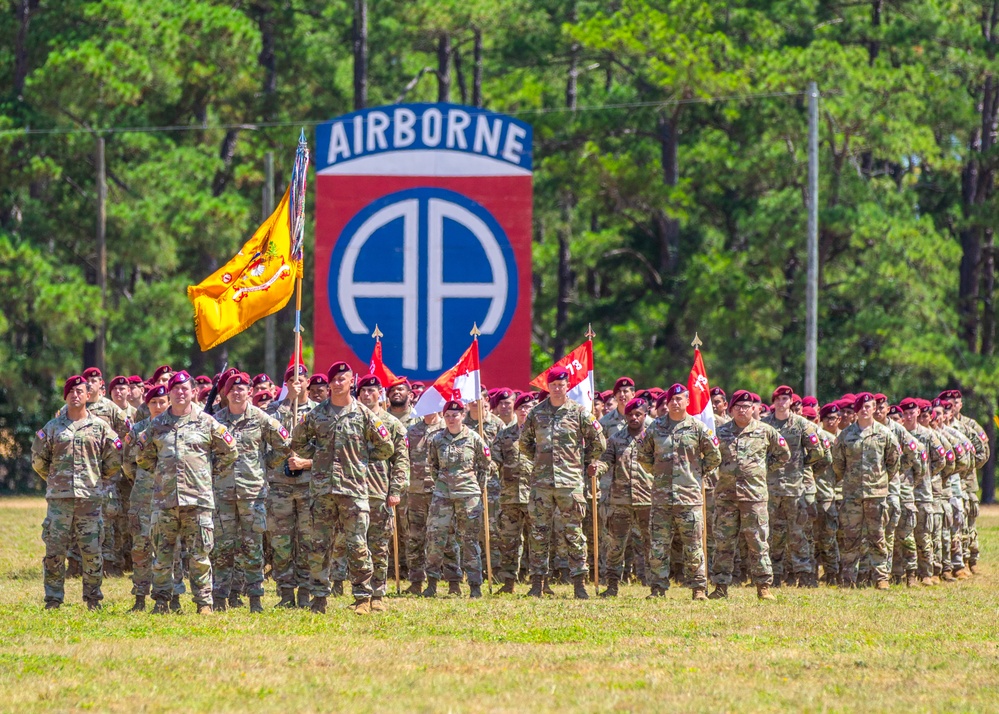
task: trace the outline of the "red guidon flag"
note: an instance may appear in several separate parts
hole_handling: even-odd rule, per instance
[[[687,408],[688,414],[702,422],[709,429],[711,436],[715,435],[715,422],[708,379],[700,351],[695,348],[694,363],[688,379],[688,388],[690,396],[689,404]]]
[[[454,367],[441,375],[431,386],[424,391],[414,408],[415,415],[421,417],[440,412],[449,400],[457,399],[465,403],[478,400],[481,394],[478,345],[477,341],[473,341]]]
[[[396,375],[389,370],[385,365],[382,358],[382,346],[380,340],[377,340],[369,364],[369,373],[378,377],[385,389],[388,389],[397,379]]]
[[[594,389],[593,374],[593,361],[592,342],[588,340],[553,364],[552,367],[565,367],[569,374],[567,396],[581,405],[588,411],[592,411]],[[547,378],[550,367],[535,378],[530,384],[544,391],[548,391]]]

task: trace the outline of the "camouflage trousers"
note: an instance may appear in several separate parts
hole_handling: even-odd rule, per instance
[[[566,517],[556,508],[553,521],[553,533],[549,555],[552,570],[569,570],[569,545],[566,539]],[[528,510],[530,515],[530,504],[528,504]],[[530,543],[530,530],[528,535]]]
[[[586,507],[583,494],[568,488],[534,485],[531,490],[531,499],[528,509],[531,526],[530,568],[532,575],[548,576],[549,572],[549,555],[558,517],[563,518],[564,538],[567,548],[568,567],[572,576],[588,574],[586,537],[583,525]]]
[[[428,519],[432,497],[432,493],[416,493],[410,492],[408,498],[408,523],[406,551],[409,581],[414,582],[423,582],[426,578],[426,562],[428,542],[427,537]],[[460,566],[457,540],[452,533],[445,548],[442,570],[443,579],[452,582],[462,581],[463,574]]]
[[[154,515],[146,508],[141,509],[132,507],[128,515],[129,529],[131,545],[132,577],[132,595],[150,596],[152,579]],[[174,567],[174,594],[180,595],[185,592],[183,566],[187,556],[186,545],[176,549]]]
[[[367,536],[370,514],[369,498],[327,494],[314,497],[311,504],[311,529],[313,542],[309,555],[310,573],[310,589],[315,597],[328,597],[331,591],[330,576],[330,563],[335,531],[339,528],[343,535],[346,553],[347,569],[352,585],[352,591],[355,598],[367,598],[371,597],[372,559],[367,543]]]
[[[65,583],[66,561],[71,544],[75,543],[81,555],[82,565],[83,596],[85,600],[103,600],[101,589],[103,574],[103,562],[101,547],[104,525],[101,501],[71,498],[47,499],[47,513],[42,525],[42,539],[45,545],[45,555],[43,559],[45,601],[62,603],[65,595]]]
[[[951,497],[949,502],[950,510],[950,560],[951,570],[955,572],[963,568],[964,564],[962,533],[964,526],[964,513],[962,499],[957,497]]]
[[[710,580],[717,585],[731,585],[736,553],[740,541],[746,544],[746,559],[742,567],[748,570],[754,584],[770,586],[773,582],[773,572],[769,554],[769,515],[767,502],[756,502],[715,500],[714,530],[716,542],[716,553]]]
[[[707,487],[705,490],[705,503],[707,530],[707,538],[706,551],[708,572],[710,573],[715,551],[714,522],[714,512],[715,500],[713,487]]]
[[[188,563],[191,589],[194,602],[199,605],[210,605],[212,601],[212,567],[210,556],[214,546],[214,523],[212,509],[185,506],[158,510],[152,530],[153,536],[152,595],[156,601],[167,601],[175,593],[174,580],[174,567],[178,551],[185,542],[189,549]]]
[[[682,562],[682,582],[688,588],[704,588],[707,584],[707,575],[705,559],[703,530],[704,524],[701,505],[670,504],[653,504],[650,514],[650,553],[648,575],[651,586],[668,590],[671,567],[671,550],[675,541],[679,540]]]
[[[885,532],[885,538],[887,553],[887,560],[886,565],[888,574],[891,574],[894,556],[894,552],[896,547],[895,536],[896,531],[901,518],[901,505],[899,497],[890,495],[886,500],[885,521],[886,519]],[[861,573],[868,573],[872,570],[868,556],[862,564]]]
[[[916,572],[920,579],[934,576],[933,531],[934,523],[937,516],[935,507],[932,502],[920,502],[915,504],[916,508],[914,531],[915,552],[917,561]]]
[[[950,547],[949,538],[949,528],[946,524],[949,504],[945,507],[945,501],[938,497],[934,502],[934,508],[935,514],[932,531],[933,537],[933,561],[934,575],[938,576],[945,572],[950,572],[950,562],[949,557],[944,557],[945,552],[949,554]]]
[[[509,503],[500,505],[497,520],[499,542],[500,560],[493,563],[494,571],[500,580],[517,579],[519,575],[524,543],[523,537],[525,526],[529,523],[528,504]]]
[[[817,507],[816,496],[813,492],[799,496],[798,515],[792,533],[792,539],[801,543],[801,550],[792,552],[792,565],[794,574],[817,573],[816,551],[814,539],[813,524],[817,514]]]
[[[394,509],[387,506],[384,499],[369,497],[370,517],[367,535],[367,542],[372,560],[372,579],[371,584],[373,596],[382,597],[386,594],[386,583],[388,578],[392,539],[395,526],[395,514]]]
[[[227,598],[233,590],[252,596],[264,595],[263,580],[263,535],[267,528],[266,503],[263,497],[253,499],[217,500],[215,512],[215,536],[216,544],[211,557],[215,576],[213,595],[217,598]],[[236,580],[236,571],[242,573],[245,590]]]
[[[460,540],[461,564],[470,585],[481,585],[483,581],[482,562],[479,540],[483,527],[483,513],[481,496],[458,498],[448,498],[434,494],[431,501],[427,525],[427,540],[426,573],[428,578],[442,579],[445,556],[452,533]]]
[[[916,574],[918,563],[917,547],[914,533],[917,517],[917,509],[914,503],[903,503],[901,507],[900,514],[894,532],[893,546],[891,565],[892,574],[897,578],[909,573]]]
[[[768,503],[768,512],[770,524],[769,548],[773,571],[775,579],[782,579],[785,574],[811,572],[810,555],[803,524],[799,523],[800,496],[770,496]]]
[[[109,484],[103,506],[104,532],[102,543],[102,556],[105,564],[113,564],[120,565],[118,554],[118,546],[121,540],[121,535],[118,531],[118,522],[123,510],[117,484]]]
[[[871,581],[875,583],[888,580],[888,553],[885,535],[887,508],[885,498],[869,498],[867,499],[844,499],[840,511],[840,523],[843,536],[843,548],[841,552],[841,577],[844,584],[856,584],[858,577],[858,570],[862,559],[866,560],[869,566],[869,574]]]
[[[979,546],[977,528],[977,520],[979,513],[979,498],[975,492],[965,496],[964,502],[965,518],[965,525],[962,545],[965,562],[969,565],[976,565],[978,561],[979,551]]]
[[[309,483],[299,484],[273,483],[267,498],[267,523],[271,546],[272,572],[278,588],[309,588],[309,551],[311,540],[310,487]]]
[[[840,556],[837,538],[837,533],[839,529],[839,512],[835,501],[822,500],[816,502],[816,512],[813,521],[813,541],[815,549],[816,573],[818,564],[822,566],[825,574],[830,574],[838,577],[840,570]]]
[[[620,504],[610,504],[608,508],[606,546],[606,572],[610,578],[621,580],[624,573],[626,554],[629,544],[637,545],[642,550],[646,566],[652,561],[652,537],[650,527],[650,518],[653,512],[651,506],[635,506]],[[633,535],[637,529],[641,535],[638,544]]]
[[[123,477],[117,485],[120,501],[120,510],[115,522],[116,542],[116,556],[118,561],[125,570],[133,567],[131,562],[132,540],[129,516],[130,510],[132,483]]]

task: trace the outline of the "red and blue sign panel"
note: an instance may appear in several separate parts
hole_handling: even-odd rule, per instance
[[[482,378],[486,385],[526,386],[530,378],[532,170],[532,127],[511,117],[465,106],[446,104],[408,104],[371,109],[349,114],[316,127],[316,270],[315,343],[317,371],[342,358],[358,367],[366,365],[374,344],[371,334],[377,324],[383,335],[383,360],[393,372],[427,382],[454,365],[469,344],[472,325],[478,324]]]

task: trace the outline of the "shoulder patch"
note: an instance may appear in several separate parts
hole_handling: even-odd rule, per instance
[[[711,438],[712,442],[715,446],[719,446],[719,440],[717,436],[712,436]]]
[[[982,431],[978,433],[978,437],[982,442],[986,442],[987,440],[987,434],[983,431]]]
[[[786,441],[782,435],[778,435],[778,443],[782,446],[787,446]]]
[[[940,456],[945,456],[945,450],[943,446],[939,444],[936,448],[936,450]]]
[[[831,448],[831,444],[830,440],[826,437],[824,437],[823,440],[823,446],[827,449]]]
[[[144,431],[139,435],[138,439],[140,443],[144,444],[147,440],[147,433],[148,432]]]
[[[964,449],[962,445],[960,443],[956,444],[954,448],[957,455],[961,455],[964,453]]]
[[[597,432],[599,432],[603,429],[598,419],[597,421],[595,418],[591,420],[591,423],[594,428]]]
[[[125,417],[125,426],[126,430],[130,430],[132,427],[132,423],[129,417]]]
[[[44,430],[43,429],[36,432],[36,436],[40,439],[43,440],[46,438],[46,434]]]
[[[911,451],[915,452],[918,451],[918,446],[915,440],[910,440],[908,443],[908,447]]]
[[[484,454],[486,458],[490,458],[491,457],[491,453],[489,447],[484,445],[483,450],[484,450]]]
[[[113,441],[114,444],[116,449],[120,451],[122,448],[122,442],[119,438],[115,438]]]
[[[954,461],[955,459],[954,452],[951,450],[947,450],[946,453],[946,460],[949,461]]]
[[[920,456],[921,456],[921,460],[926,461],[927,461],[928,457],[928,453],[924,450],[922,450]]]
[[[221,436],[227,444],[233,444],[233,438],[231,434],[227,429],[223,427],[221,432]]]
[[[289,438],[289,433],[282,425],[279,430],[280,435],[285,439]]]
[[[388,438],[389,434],[387,429],[384,424],[381,420],[376,419],[374,423],[377,432],[383,439]]]
[[[132,435],[130,431],[127,435],[126,433],[124,440],[125,444],[131,444],[132,440]]]
[[[819,438],[817,434],[813,433],[809,435],[809,440],[813,445],[817,445],[819,442]]]

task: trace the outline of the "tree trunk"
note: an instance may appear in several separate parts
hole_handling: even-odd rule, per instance
[[[453,49],[453,62],[460,96],[461,104],[467,104],[467,88],[461,58],[461,52],[457,49]]]
[[[657,120],[657,131],[661,145],[661,159],[664,185],[675,188],[679,179],[678,156],[678,112],[669,117],[664,113],[660,113]],[[659,272],[664,275],[672,274],[679,263],[679,248],[680,226],[678,220],[669,216],[664,209],[656,209],[654,220],[657,226],[660,240],[660,249]]]
[[[449,32],[441,32],[438,42],[438,69],[437,73],[438,79],[438,102],[445,103],[450,102],[451,76],[450,66],[451,50],[451,40]]]
[[[990,456],[983,469],[981,487],[981,503],[993,503],[995,500],[995,488],[996,464],[997,456],[995,447],[996,443],[997,430],[993,419],[986,419],[984,426],[987,436],[989,444],[992,445]]]
[[[473,76],[472,99],[472,105],[478,108],[483,108],[482,85],[483,55],[483,49],[482,32],[477,27],[474,31],[474,63]]]
[[[554,351],[554,357],[556,361],[565,355],[567,348],[567,339],[566,328],[569,316],[569,306],[573,281],[573,275],[571,267],[571,253],[570,244],[572,233],[571,223],[572,197],[567,195],[563,198],[562,213],[562,224],[558,231],[558,270]]]
[[[260,6],[257,22],[261,37],[261,50],[258,56],[258,63],[264,71],[263,94],[263,116],[266,121],[274,121],[277,111],[276,100],[277,96],[276,47],[275,29],[276,25],[272,4],[268,1]]]
[[[354,0],[353,46],[354,64],[354,111],[366,108],[368,99],[368,49],[367,36],[368,32],[367,13],[367,0]]]
[[[992,356],[994,352],[996,325],[996,320],[994,299],[995,287],[995,262],[994,231],[990,228],[985,230],[984,237],[982,273],[982,317],[981,340],[981,355]]]
[[[18,27],[15,42],[13,84],[13,94],[16,99],[21,97],[29,67],[28,46],[27,48],[29,26],[32,14],[37,7],[38,0],[16,0],[16,7]]]

